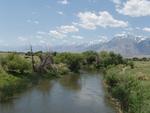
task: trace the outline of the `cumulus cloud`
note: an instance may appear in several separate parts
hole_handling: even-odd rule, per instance
[[[37,21],[34,21],[35,24],[39,24],[39,21],[35,20]]]
[[[142,29],[144,30],[142,31],[150,32],[150,27],[146,27]]]
[[[65,5],[69,4],[68,0],[62,0],[58,1],[58,3]]]
[[[79,35],[73,35],[72,38],[76,39],[80,39],[81,40],[85,38]]]
[[[60,31],[55,30],[51,30],[49,33],[49,35],[55,38],[62,38],[66,37],[66,35],[62,33],[58,32]]]
[[[119,0],[110,0],[116,4],[121,4],[121,1]]]
[[[40,40],[39,43],[42,44],[46,44],[48,43],[44,40]]]
[[[47,33],[42,31],[38,31],[37,34],[40,35],[46,35]]]
[[[65,14],[61,11],[56,12],[60,15],[64,15]]]
[[[118,13],[119,11],[119,13],[133,17],[148,16],[150,16],[150,0],[128,0],[124,3],[120,3],[116,1],[120,1],[118,0],[112,0],[117,2],[113,2],[116,4],[116,9]]]
[[[29,41],[28,40],[28,39],[24,37],[20,36],[19,35],[18,40],[19,40],[23,42]]]
[[[62,25],[64,26],[57,27],[56,30],[52,30],[49,32],[49,36],[50,35],[56,38],[62,38],[67,37],[65,36],[69,33],[77,32],[80,30],[78,28],[72,25],[68,26],[70,25]]]
[[[44,37],[40,35],[36,35],[35,38],[40,39],[42,39]]]
[[[99,40],[98,41],[102,43],[108,42],[109,40],[107,36],[100,36],[102,35],[98,36]]]
[[[74,25],[78,25],[86,29],[95,29],[99,26],[100,27],[105,27],[103,28],[108,27],[126,27],[128,26],[128,22],[125,22],[121,20],[114,19],[110,13],[106,11],[101,11],[103,12],[99,12],[98,14],[91,12],[81,12],[77,14],[79,15],[77,15],[79,18],[79,23],[74,23]]]
[[[38,25],[39,23],[39,21],[38,20],[34,20],[28,19],[27,21],[28,23],[32,23]]]
[[[57,28],[58,31],[62,33],[69,33],[74,32],[78,32],[80,30],[78,28],[72,25],[71,26],[67,25],[63,26],[61,26]]]

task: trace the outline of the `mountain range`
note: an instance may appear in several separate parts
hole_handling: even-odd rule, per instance
[[[141,56],[150,55],[150,36],[149,38],[147,37],[137,36],[129,34],[117,34],[119,35],[115,35],[111,40],[101,40],[95,41],[88,43],[77,44],[71,45],[63,45],[55,47],[54,48],[55,51],[59,51],[60,52],[65,51],[80,52],[89,50],[98,51],[96,52],[105,51],[114,51],[112,52],[123,54],[121,55],[129,57],[134,56]]]
[[[94,40],[90,42],[77,43],[71,44],[65,44],[54,46],[51,49],[51,50],[59,52],[81,52],[90,50],[99,52],[102,51],[112,51],[116,53],[120,53],[122,55],[126,57],[141,56],[149,56],[150,54],[150,37],[139,36],[128,34],[116,34],[111,40],[107,40],[104,38],[102,38],[98,40]],[[29,51],[30,50],[29,45],[27,46],[17,47],[9,49],[11,48],[7,47],[9,48],[2,48],[2,50],[7,51],[24,51]],[[33,47],[34,51],[38,51],[40,50],[45,51],[49,49],[44,46],[46,45],[34,45]]]

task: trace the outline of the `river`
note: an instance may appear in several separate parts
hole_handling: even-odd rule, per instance
[[[67,75],[60,79],[48,80],[42,80],[38,85],[31,88],[21,94],[15,99],[14,99],[10,102],[0,104],[0,113],[115,113],[115,111],[111,106],[106,100],[107,100],[105,97],[105,93],[102,82],[102,77],[97,73],[85,72],[79,75]]]

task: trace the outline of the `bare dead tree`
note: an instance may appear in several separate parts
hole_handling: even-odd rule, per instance
[[[32,46],[30,46],[31,51],[31,55],[32,63],[33,71],[36,72],[41,73],[47,71],[48,68],[53,68],[52,63],[53,65],[53,59],[51,54],[50,51],[46,54],[43,54],[39,55],[40,63],[39,64],[35,64],[34,56]]]
[[[32,44],[30,47],[31,53],[32,65],[33,71],[35,72],[36,71],[35,66],[35,62],[33,53]]]

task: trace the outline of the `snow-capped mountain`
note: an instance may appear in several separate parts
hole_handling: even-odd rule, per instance
[[[108,40],[108,39],[104,37],[100,37],[98,40],[94,40],[87,42],[74,43],[70,44],[64,44],[50,47],[52,51],[63,52],[67,51],[68,52],[81,52],[91,50],[99,52],[102,51],[114,51],[114,52],[122,54],[124,56],[133,56],[150,55],[150,37],[137,36],[132,34],[128,34],[122,33],[123,34],[118,34],[114,36],[111,40]],[[46,47],[41,45],[33,45],[34,50],[37,51],[41,50],[46,51],[47,51]],[[24,51],[29,51],[29,47],[27,46],[21,46],[23,47],[14,48],[13,50]],[[10,50],[8,49],[5,51],[9,51]],[[6,49],[6,47],[4,48]]]
[[[129,56],[144,55],[150,55],[150,38],[139,36],[137,36],[129,34],[117,34],[119,35],[115,35],[113,39],[112,39],[106,43],[102,44],[99,44],[99,48],[96,46],[98,46],[97,44],[95,45],[97,48],[96,51],[104,51],[102,50],[109,51],[113,51],[117,53],[119,53],[125,56]]]
[[[146,55],[150,55],[150,38],[145,37],[141,36],[137,36],[132,34],[117,34],[110,40],[101,39],[97,40],[94,40],[87,43],[77,44],[67,46],[57,47],[62,49],[58,51],[62,51],[63,48],[63,51],[67,51],[80,52],[89,50],[98,51],[114,51],[114,52],[122,54],[124,56],[131,56]]]

